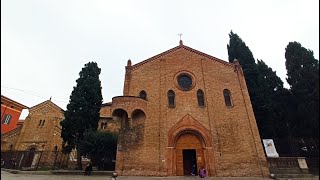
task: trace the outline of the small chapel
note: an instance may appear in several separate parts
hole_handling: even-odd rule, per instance
[[[209,176],[258,176],[265,177],[269,175],[269,171],[247,88],[243,71],[237,60],[232,63],[227,62],[187,46],[180,40],[179,45],[175,47],[136,64],[132,64],[129,59],[126,66],[123,95],[112,98],[112,102],[104,104],[101,110],[101,118],[104,123],[105,127],[118,132],[119,134],[115,171],[120,175],[167,176],[183,176],[191,174],[195,165],[196,170],[203,166],[206,170]]]

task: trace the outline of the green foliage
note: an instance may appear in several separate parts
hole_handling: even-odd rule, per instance
[[[101,103],[102,105],[101,83],[99,79],[99,75],[101,71],[96,62],[88,62],[84,67],[79,74],[80,76],[76,81],[77,85],[74,87],[70,97],[70,100],[67,106],[67,109],[64,114],[65,119],[60,123],[62,127],[61,137],[63,138],[63,152],[68,153],[74,148],[78,148],[77,147],[83,138],[84,133],[89,130],[95,130],[97,129],[100,113]],[[81,162],[77,162],[79,166],[81,166]],[[82,159],[78,158],[78,161]]]
[[[91,158],[93,165],[98,165],[98,167],[104,166],[103,165],[102,159],[105,162],[109,162],[109,163],[116,159],[116,155],[117,143],[118,135],[114,133],[109,132],[97,131],[90,131],[86,133],[85,134],[84,138],[80,143],[79,150],[81,154],[85,155],[90,158]]]
[[[255,64],[255,60],[252,53],[246,44],[242,40],[239,36],[231,31],[229,35],[229,44],[227,45],[229,60],[229,62],[233,62],[235,58],[236,59],[238,60],[243,69],[245,69],[244,65],[245,66],[249,64]]]
[[[315,137],[319,138],[319,61],[315,59],[312,51],[302,47],[300,43],[296,42],[291,42],[287,45],[285,55],[286,61],[287,77],[288,75],[287,81],[291,87],[291,91],[294,97],[293,103],[294,107],[293,108],[295,115],[294,122],[295,132],[295,136],[302,137]]]
[[[270,138],[280,136],[284,136],[288,134],[287,129],[287,123],[288,109],[284,108],[287,104],[288,91],[283,88],[283,83],[281,80],[271,68],[267,66],[265,62],[261,60],[257,60],[257,64],[256,64],[252,53],[246,45],[239,36],[231,31],[229,35],[230,39],[228,46],[227,44],[229,58],[229,62],[233,62],[234,59],[237,59],[242,67],[254,112],[258,127],[262,138]],[[278,98],[282,95],[286,96]],[[281,127],[285,127],[285,131]],[[279,101],[280,98],[283,101]]]

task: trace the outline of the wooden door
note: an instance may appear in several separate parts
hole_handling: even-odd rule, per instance
[[[187,133],[182,135],[178,138],[176,145],[176,170],[177,176],[191,175],[192,165],[192,158],[194,162],[195,160],[196,162],[196,172],[201,167],[199,166],[204,165],[203,148],[200,139],[195,135],[191,133]],[[190,152],[192,151],[194,152],[194,156],[193,158],[191,154],[185,156],[184,158],[183,153],[184,150],[187,151],[189,150]],[[200,161],[198,160],[201,159]]]

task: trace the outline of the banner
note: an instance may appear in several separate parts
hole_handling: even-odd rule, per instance
[[[279,157],[279,155],[276,150],[273,140],[274,139],[263,139],[263,142],[265,150],[267,157]]]

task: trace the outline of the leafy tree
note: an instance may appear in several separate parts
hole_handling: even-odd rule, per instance
[[[288,46],[287,44],[285,55],[286,61],[287,77],[288,75],[287,81],[291,88],[290,89],[294,97],[293,101],[295,110],[295,126],[300,128],[296,128],[296,136],[303,137],[314,137],[319,138],[319,61],[314,58],[313,51],[307,49],[301,46],[301,44],[297,42],[289,42]]]
[[[251,100],[252,103],[255,104],[257,93],[257,78],[259,74],[255,60],[252,53],[246,44],[242,40],[239,36],[231,31],[229,35],[229,44],[227,45],[229,60],[229,62],[233,62],[235,58],[236,59],[237,59],[243,70],[245,77],[246,82]]]
[[[107,132],[99,131],[90,131],[85,134],[84,138],[81,142],[78,150],[84,155],[88,156],[91,160],[93,164],[99,167],[99,169],[110,170],[114,170],[114,165],[113,160],[117,159],[116,158],[117,142],[117,138],[118,138],[117,134],[106,131]]]
[[[79,74],[80,76],[76,81],[77,85],[74,87],[70,97],[70,100],[67,106],[67,109],[64,113],[65,119],[60,123],[62,127],[61,137],[63,138],[63,152],[68,153],[73,149],[79,147],[79,143],[83,140],[85,131],[97,130],[100,113],[100,110],[102,102],[101,86],[101,82],[99,79],[99,75],[101,71],[96,62],[88,62],[84,67]],[[80,151],[77,151],[77,168],[82,170],[81,157]]]
[[[287,99],[284,98],[283,101],[279,102],[276,97],[276,96],[280,94],[284,94],[288,95],[286,89],[283,88],[283,83],[273,70],[269,67],[261,60],[257,60],[257,65],[252,53],[246,44],[242,40],[239,36],[231,31],[229,35],[230,40],[227,46],[229,58],[229,62],[233,62],[234,59],[237,59],[242,67],[244,74],[255,116],[260,133],[263,138],[268,138],[275,137],[281,135],[281,136],[288,133],[279,130],[279,127],[286,127],[287,115],[288,114],[287,109],[281,107],[286,105]]]

